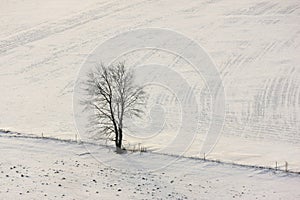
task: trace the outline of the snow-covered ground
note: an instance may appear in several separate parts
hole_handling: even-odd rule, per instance
[[[179,158],[175,163],[169,164],[175,158],[171,156],[146,153],[137,153],[117,154],[113,153],[106,148],[93,145],[72,143],[45,139],[38,139],[14,137],[8,137],[1,134],[0,143],[1,158],[0,163],[0,199],[7,199],[134,199],[252,199],[300,199],[299,187],[300,181],[299,175],[260,169],[248,168],[186,158]],[[117,168],[112,168],[98,161],[97,155],[103,160],[111,160]],[[87,146],[94,151],[93,156],[87,152]],[[140,162],[147,168],[140,167]],[[148,171],[152,168],[157,170]]]
[[[224,126],[219,140],[216,146],[208,156],[210,158],[247,164],[265,165],[275,167],[276,160],[281,168],[286,160],[291,170],[300,171],[300,114],[300,59],[299,55],[300,9],[298,0],[261,0],[206,0],[202,1],[190,0],[183,3],[169,0],[163,1],[139,0],[127,1],[123,0],[107,1],[99,0],[77,1],[58,0],[43,2],[36,0],[15,1],[5,0],[0,2],[0,128],[7,128],[15,131],[61,138],[75,138],[76,130],[73,118],[72,93],[77,74],[86,57],[98,44],[119,33],[137,28],[151,27],[166,28],[177,31],[198,42],[214,61],[224,84],[226,99],[226,113]],[[218,173],[235,187],[239,193],[243,192],[241,184],[229,180],[244,180],[249,189],[257,190],[259,195],[263,195],[263,184],[289,190],[297,184],[287,184],[292,187],[280,187],[287,182],[285,177],[269,178],[270,174],[259,175],[254,184],[244,178],[251,172],[237,169],[237,174],[232,173],[229,166],[224,168],[217,165],[210,168],[203,164],[188,160],[193,172],[197,167],[217,178]],[[45,144],[25,143],[1,138],[1,149],[6,150],[5,159],[10,160],[11,165],[18,165],[18,157],[9,157],[10,153],[17,155],[23,153],[13,149],[17,142],[26,146],[33,145],[32,153],[24,150],[24,155],[32,156],[36,162],[22,164],[33,170],[42,170],[45,166],[37,161],[44,156],[33,153]],[[61,152],[70,167],[74,164],[70,154],[55,150],[57,144],[48,147],[49,161],[43,160],[53,167]],[[199,135],[186,154],[196,156],[204,139],[200,131]],[[218,196],[224,192],[233,196],[235,192],[230,189],[231,185],[213,182],[211,187],[222,188],[219,193],[211,194]],[[142,144],[153,149],[161,148],[158,143],[168,139],[169,135],[156,141]],[[144,61],[155,59],[161,56],[154,53],[142,52],[140,57],[144,57]],[[96,164],[91,159],[79,156],[78,160],[83,164],[86,160],[92,165]],[[176,129],[177,115],[171,115],[168,119]],[[203,119],[203,133],[207,129],[210,117]],[[162,97],[161,105],[170,105],[174,102]],[[30,183],[35,179],[18,179],[18,181],[29,181],[33,191],[35,186]],[[174,189],[172,184],[168,184],[165,195]],[[176,165],[169,173],[170,177],[174,176]],[[91,180],[82,177],[89,186]],[[193,191],[206,192],[195,188],[193,184]],[[192,178],[202,177],[197,174]],[[211,113],[208,107],[207,116]],[[68,168],[65,173],[71,173]],[[266,192],[271,195],[271,189]],[[259,184],[260,176],[262,180]]]

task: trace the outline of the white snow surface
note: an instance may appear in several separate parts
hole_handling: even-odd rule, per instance
[[[42,1],[34,0],[16,1],[9,0],[0,2],[0,127],[15,131],[61,138],[74,138],[77,133],[73,118],[72,101],[72,93],[79,69],[89,53],[100,43],[122,32],[138,28],[152,27],[165,28],[177,31],[198,42],[214,61],[223,81],[226,97],[226,113],[224,126],[219,141],[208,157],[238,163],[264,165],[274,167],[277,160],[280,168],[287,161],[291,170],[300,171],[300,75],[299,39],[300,5],[299,0],[264,0],[246,0],[242,1],[230,0],[189,0],[184,2],[168,0],[164,1],[138,0],[128,1],[123,0],[109,1],[94,0],[82,1],[70,1],[64,0]],[[274,184],[279,188],[285,188],[288,192],[297,184],[292,184],[288,187],[280,187],[286,182],[285,178],[270,178],[270,174],[262,175],[263,181],[253,184],[247,179],[242,179],[251,172],[238,169],[235,175],[227,166],[222,173],[217,165],[210,169],[204,164],[199,164],[189,160],[191,171],[209,170],[215,178],[220,173],[241,192],[242,184],[230,180],[245,180],[245,184],[254,188],[263,196],[262,185]],[[33,153],[45,144],[21,141],[5,140],[1,138],[1,150],[7,147],[5,159],[19,159],[15,155],[33,156],[31,161],[35,160],[36,166],[24,161],[23,165],[34,170],[42,170],[42,160],[39,167],[39,159],[44,156]],[[56,151],[57,144],[51,144],[48,149],[49,160],[43,159],[52,167],[63,151]],[[198,136],[186,154],[196,156],[203,141],[203,134]],[[157,141],[142,144],[148,148],[159,149],[162,141],[168,140],[169,135]],[[225,191],[229,194],[235,194],[230,185],[213,182],[212,187],[226,186],[219,192]],[[28,150],[21,152],[14,145],[33,145],[32,155]],[[145,56],[144,60],[156,59],[161,56],[154,53],[149,55],[143,52],[137,58]],[[65,153],[65,160],[70,170],[73,163],[69,153]],[[80,158],[81,163],[87,162],[92,165],[98,165],[88,157]],[[176,125],[177,115],[168,119]],[[173,103],[165,99],[161,104],[168,105]],[[170,177],[174,176],[176,165],[170,172]],[[87,185],[91,184],[89,179],[85,178]],[[230,177],[225,171],[230,170]],[[268,195],[274,190],[267,190]],[[70,147],[74,150],[81,147]],[[203,119],[205,125],[210,124]],[[204,125],[203,132],[208,128]],[[70,171],[64,170],[71,176]],[[201,178],[198,173],[194,176]],[[272,183],[273,179],[280,180]],[[78,187],[79,182],[73,184]]]
[[[299,185],[300,181],[299,175],[252,168],[248,168],[219,163],[198,160],[187,158],[180,158],[169,165],[175,157],[148,153],[136,153],[118,154],[108,151],[106,147],[101,147],[89,144],[82,144],[51,140],[14,137],[2,136],[0,142],[1,159],[0,164],[0,199],[6,199],[210,199],[292,199],[300,199]],[[102,161],[110,161],[120,168],[113,168],[94,158],[100,155]],[[158,169],[150,171],[137,165],[141,163],[149,168]],[[92,157],[87,150],[87,146],[94,151]]]

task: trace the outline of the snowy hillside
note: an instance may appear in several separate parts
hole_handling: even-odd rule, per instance
[[[202,1],[190,0],[183,3],[179,1],[153,1],[149,0],[139,1],[135,0],[131,1],[120,0],[114,1],[95,0],[81,1],[46,1],[28,0],[26,1],[0,1],[0,8],[0,127],[22,132],[61,138],[75,138],[76,128],[74,123],[72,101],[74,84],[81,66],[89,54],[102,42],[122,32],[139,28],[152,27],[165,28],[179,32],[199,43],[211,58],[220,74],[225,89],[225,119],[221,136],[216,146],[208,156],[217,159],[242,163],[274,166],[276,161],[282,165],[286,160],[292,170],[300,171],[300,130],[300,60],[299,53],[300,47],[299,32],[300,4],[298,0],[264,0],[246,0],[242,1],[226,0],[206,0]],[[198,155],[200,147],[204,139],[203,137],[210,123],[211,108],[207,106],[201,114],[201,130],[186,155]],[[131,59],[139,59],[143,63],[172,59],[155,52],[142,52]],[[169,133],[178,128],[178,110],[171,108],[173,114],[167,115]],[[143,145],[155,150],[160,148],[170,135],[166,134],[154,141],[143,141]],[[154,94],[161,106],[174,105],[174,100],[161,95],[161,91]],[[204,94],[204,98],[209,98],[209,94]],[[1,137],[1,149],[4,143]],[[256,184],[255,190],[261,188]],[[242,185],[235,183],[236,188]],[[157,112],[154,116],[161,114]]]
[[[171,165],[167,165],[173,160],[173,156],[157,155],[149,153],[115,154],[102,147],[93,146],[87,147],[94,149],[92,153],[103,160],[112,160],[115,166],[122,166],[122,169],[107,166],[97,160],[86,151],[86,145],[41,139],[5,137],[2,133],[0,141],[0,152],[6,156],[1,158],[0,167],[0,198],[5,199],[120,199],[275,199],[300,199],[300,193],[298,189],[300,182],[299,175],[288,175],[283,172],[274,172],[260,169],[245,168],[218,163],[182,158]],[[143,163],[148,168],[140,168],[139,163]],[[146,169],[152,169],[158,168],[152,172]]]

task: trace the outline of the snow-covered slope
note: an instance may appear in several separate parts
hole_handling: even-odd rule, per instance
[[[273,1],[247,0],[243,1],[227,0],[209,1],[196,1],[190,0],[184,3],[171,1],[127,1],[123,0],[111,1],[60,1],[42,2],[35,0],[28,1],[2,1],[0,7],[0,114],[0,127],[28,133],[64,138],[74,138],[76,133],[72,108],[72,91],[79,70],[86,57],[98,44],[119,33],[137,28],[148,27],[168,28],[182,33],[198,42],[211,57],[215,63],[224,84],[226,99],[226,116],[221,138],[210,156],[214,158],[255,164],[274,165],[275,161],[291,163],[291,168],[299,170],[300,162],[298,158],[300,137],[300,105],[299,30],[299,1],[293,0],[282,1],[278,0]],[[199,137],[190,150],[190,154],[196,155],[203,139]],[[146,54],[145,60],[161,56],[154,53]],[[145,142],[145,146],[160,148],[158,144]],[[170,101],[164,98],[162,104],[169,105]],[[174,116],[170,121],[179,119]]]
[[[282,172],[277,172],[241,167],[185,158],[181,158],[171,165],[167,165],[174,159],[172,156],[142,153],[115,154],[102,147],[92,146],[87,147],[93,150],[93,155],[104,160],[111,160],[117,168],[112,168],[100,162],[88,153],[86,149],[87,145],[44,139],[17,138],[1,136],[0,143],[1,159],[0,164],[0,199],[7,199],[124,199],[275,199],[300,199],[299,187],[300,181],[299,175],[286,174]],[[158,169],[150,172],[147,169]],[[146,169],[140,166],[147,166]]]

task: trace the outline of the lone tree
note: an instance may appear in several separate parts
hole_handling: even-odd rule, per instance
[[[89,72],[87,81],[83,84],[87,87],[84,88],[87,93],[87,98],[83,100],[83,104],[86,105],[86,109],[92,109],[90,120],[90,131],[95,132],[97,136],[105,136],[106,139],[111,139],[115,141],[116,150],[118,153],[122,152],[122,146],[124,123],[124,117],[134,117],[132,116],[141,117],[142,112],[142,106],[144,105],[145,95],[143,88],[135,85],[134,82],[134,74],[132,70],[126,69],[124,63],[119,63],[116,65],[105,66],[102,64],[97,65],[95,69]]]

